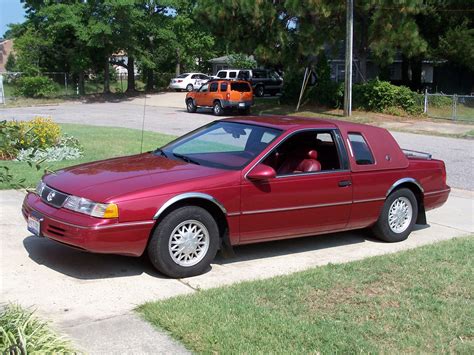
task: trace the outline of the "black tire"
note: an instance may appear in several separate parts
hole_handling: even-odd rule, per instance
[[[192,84],[188,84],[186,87],[186,91],[190,92],[194,90],[194,86]]]
[[[221,103],[219,101],[215,101],[213,105],[213,111],[214,115],[219,116],[223,115],[224,113],[224,109],[222,107]]]
[[[174,278],[180,278],[189,277],[201,274],[208,270],[211,262],[215,258],[219,243],[219,232],[218,227],[213,217],[205,209],[195,206],[185,206],[177,209],[166,215],[156,228],[151,237],[148,247],[148,254],[151,262],[156,269],[167,276]],[[186,223],[199,224],[198,227],[206,231],[209,239],[208,247],[195,261],[199,260],[196,264],[187,266],[178,264],[172,254],[170,245],[176,240],[170,240],[174,234],[175,236],[181,225],[186,229]],[[185,258],[182,263],[187,262]],[[197,257],[199,255],[195,252]]]
[[[197,109],[197,106],[195,104],[193,99],[188,99],[186,102],[186,107],[188,112],[191,113],[195,113]]]
[[[258,85],[255,89],[255,96],[259,97],[263,97],[265,93],[265,89],[263,85]]]
[[[407,239],[415,224],[418,213],[418,206],[416,198],[412,191],[406,188],[402,188],[395,191],[388,196],[385,202],[378,220],[372,228],[372,231],[376,238],[388,242],[399,242]],[[404,217],[403,209],[406,208],[406,213]],[[396,202],[399,204],[397,208]]]

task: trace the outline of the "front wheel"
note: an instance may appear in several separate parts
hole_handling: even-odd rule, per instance
[[[260,85],[256,87],[255,91],[255,95],[258,97],[263,97],[265,93],[265,88],[261,85]]]
[[[175,210],[166,216],[159,224],[152,235],[148,248],[148,254],[151,262],[161,273],[174,278],[190,277],[204,273],[209,267],[217,252],[219,241],[219,233],[217,225],[213,217],[205,209],[195,206],[185,206]]]
[[[406,188],[402,188],[389,195],[385,202],[378,220],[372,229],[373,232],[377,238],[387,242],[397,242],[405,240],[409,235],[413,229],[418,211],[418,207],[416,198],[412,191]]]
[[[219,116],[223,115],[224,111],[224,110],[221,105],[219,101],[216,101],[213,106],[213,111],[214,115]]]
[[[193,99],[188,99],[186,103],[186,107],[188,112],[191,113],[195,113],[197,109],[197,106],[195,104]]]

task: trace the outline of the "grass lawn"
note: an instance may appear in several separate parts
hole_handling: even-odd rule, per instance
[[[290,275],[261,281],[246,282],[232,286],[198,292],[194,294],[142,305],[137,311],[152,324],[167,331],[192,351],[207,353],[378,353],[474,353],[474,283],[473,268],[474,238],[470,236],[385,256],[379,256],[345,264],[329,265]]]
[[[136,154],[140,152],[141,130],[121,128],[92,126],[69,124],[60,124],[62,131],[79,139],[84,148],[84,154],[82,158],[74,160],[69,160],[57,162],[43,163],[41,168],[47,168],[50,170],[56,170],[65,167],[91,161],[126,155]],[[29,187],[35,186],[43,174],[43,169],[37,171],[24,162],[6,161],[0,161],[0,166],[7,166],[12,174],[17,178],[26,178],[25,185]],[[144,132],[144,142],[143,151],[153,150],[172,140],[174,137],[162,134],[151,132]],[[0,182],[0,189],[6,189],[10,187]]]

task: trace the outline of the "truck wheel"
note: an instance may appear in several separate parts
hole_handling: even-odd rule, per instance
[[[175,210],[163,218],[154,231],[148,246],[148,253],[151,263],[162,273],[170,277],[177,278],[190,277],[204,273],[209,267],[217,252],[219,241],[219,231],[216,223],[214,219],[205,209],[195,206],[185,206]]]
[[[378,220],[371,230],[377,238],[387,242],[398,242],[407,239],[412,230],[415,223],[418,212],[417,200],[412,191],[406,188],[402,188],[389,195],[385,202]]]
[[[188,112],[191,113],[195,113],[197,109],[197,107],[194,103],[193,99],[188,99],[186,102],[186,107]]]
[[[256,87],[255,91],[255,95],[258,97],[263,97],[265,93],[265,89],[264,86],[260,85]]]
[[[219,116],[223,115],[224,111],[224,110],[221,105],[219,101],[215,101],[213,107],[213,111],[214,115]]]
[[[188,84],[186,87],[186,90],[189,92],[193,91],[194,88],[192,84]]]

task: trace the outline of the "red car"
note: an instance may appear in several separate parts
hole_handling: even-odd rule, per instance
[[[185,277],[205,273],[219,248],[224,249],[237,245],[371,227],[376,237],[388,242],[402,241],[408,237],[415,223],[426,223],[425,211],[441,206],[447,200],[450,190],[446,183],[446,173],[444,163],[425,154],[401,150],[388,131],[381,128],[333,120],[321,120],[293,117],[237,117],[214,122],[184,136],[153,152],[83,164],[45,175],[34,193],[29,193],[24,200],[22,211],[30,233],[90,252],[141,256],[146,250],[155,268],[172,277]]]

